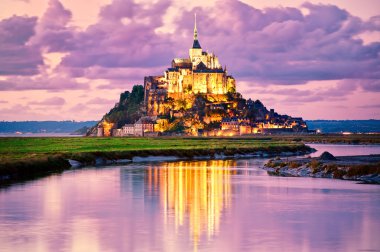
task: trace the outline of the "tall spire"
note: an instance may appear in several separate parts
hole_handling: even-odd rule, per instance
[[[194,40],[197,40],[198,38],[197,30],[196,21],[196,12],[194,15],[195,19],[194,26]]]
[[[194,31],[194,37],[193,48],[201,49],[200,43],[199,43],[198,39],[198,35],[196,23],[196,14],[195,12],[195,16]]]

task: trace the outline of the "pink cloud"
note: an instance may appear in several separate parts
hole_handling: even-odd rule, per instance
[[[88,89],[89,85],[86,83],[79,83],[73,79],[62,76],[51,77],[43,75],[32,79],[21,76],[14,76],[10,77],[6,80],[0,80],[0,91],[7,91],[14,90],[18,91],[25,90],[47,90],[51,91],[70,90],[81,90]]]
[[[30,105],[35,105],[52,106],[61,106],[65,104],[66,103],[65,99],[64,99],[60,97],[54,97],[39,101],[34,101],[27,103]]]
[[[102,105],[106,104],[108,105],[117,103],[116,102],[116,100],[109,99],[99,98],[101,97],[96,97],[92,99],[91,98],[88,102],[87,100],[87,104],[98,104]]]

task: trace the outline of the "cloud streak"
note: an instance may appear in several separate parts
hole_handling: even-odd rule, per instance
[[[28,103],[28,105],[35,105],[52,106],[61,106],[65,104],[67,102],[61,97],[51,97],[53,98],[49,98],[42,101],[33,101]]]

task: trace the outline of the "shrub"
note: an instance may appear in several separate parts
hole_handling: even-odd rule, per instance
[[[280,163],[279,164],[279,165],[281,168],[287,166],[287,163],[286,162],[282,162]]]
[[[297,168],[301,166],[301,164],[294,161],[293,161],[288,164],[289,168]]]
[[[338,179],[342,179],[344,175],[346,175],[347,172],[345,170],[341,169],[336,169],[338,170],[334,171],[333,176],[333,178]]]
[[[314,159],[310,162],[310,167],[314,169],[318,168],[320,166],[320,162],[318,160]]]
[[[271,160],[269,162],[264,165],[267,167],[274,168],[275,167],[275,163]]]
[[[376,163],[378,164],[373,164],[357,165],[349,167],[347,172],[347,176],[351,177],[356,176],[360,176],[372,174],[380,174],[380,163]]]
[[[313,174],[317,173],[320,169],[319,170],[320,166],[320,162],[318,160],[314,159],[308,164],[310,164],[310,168],[311,168]]]
[[[274,160],[270,160],[269,162],[264,165],[271,168],[280,167],[281,167],[281,168],[286,166],[288,164],[285,162],[277,162]]]
[[[324,172],[327,173],[331,173],[337,170],[338,168],[338,166],[334,163],[330,163],[332,164],[328,164],[324,166]]]

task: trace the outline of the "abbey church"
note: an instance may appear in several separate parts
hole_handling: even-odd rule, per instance
[[[165,70],[163,75],[157,76],[148,76],[144,78],[144,86],[138,85],[133,87],[132,92],[126,91],[120,95],[120,101],[104,116],[102,120],[86,134],[94,136],[146,136],[169,135],[214,136],[228,136],[258,134],[268,134],[290,132],[308,132],[307,126],[303,118],[277,114],[273,109],[268,109],[258,100],[244,99],[241,94],[237,92],[235,79],[227,73],[226,67],[223,68],[216,54],[203,51],[199,40],[195,17],[193,41],[187,58],[176,58],[172,60],[171,67]]]
[[[148,115],[158,115],[165,112],[162,103],[166,98],[181,99],[191,100],[192,95],[203,94],[215,101],[224,101],[226,93],[236,93],[236,88],[235,79],[227,74],[226,69],[223,69],[217,56],[212,53],[208,53],[202,50],[198,37],[197,27],[195,18],[193,47],[189,49],[189,58],[176,58],[172,60],[171,65],[162,76],[153,76],[145,77],[144,81],[145,99],[144,99]]]

